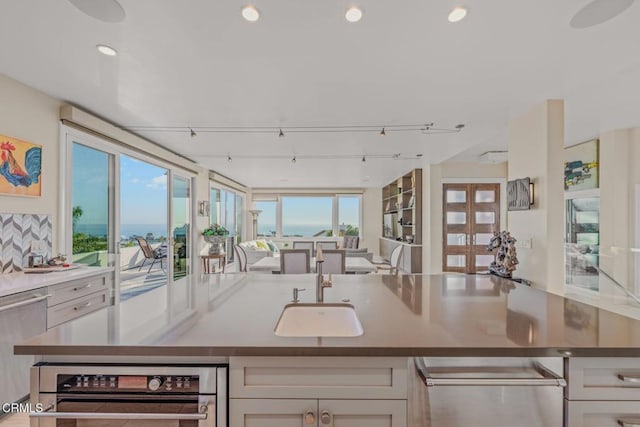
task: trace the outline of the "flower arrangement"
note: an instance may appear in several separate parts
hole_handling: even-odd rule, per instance
[[[203,237],[204,236],[226,236],[230,233],[229,232],[224,226],[217,224],[212,224],[202,232]]]

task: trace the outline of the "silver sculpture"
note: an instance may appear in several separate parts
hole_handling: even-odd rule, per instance
[[[512,278],[512,272],[515,271],[518,262],[515,244],[517,240],[511,236],[507,230],[499,232],[494,232],[492,237],[487,247],[488,252],[492,252],[496,251],[494,260],[489,267],[489,272],[498,276],[506,278]]]

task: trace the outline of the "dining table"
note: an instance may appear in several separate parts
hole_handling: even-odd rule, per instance
[[[348,273],[358,274],[376,272],[376,265],[363,257],[345,257],[345,272]],[[268,256],[262,258],[253,264],[248,266],[248,271],[279,273],[280,271],[280,257],[274,257]],[[313,256],[310,260],[310,271],[315,273],[316,260]]]

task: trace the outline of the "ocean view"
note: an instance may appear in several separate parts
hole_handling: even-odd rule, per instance
[[[292,225],[284,226],[282,232],[284,236],[294,236],[311,237],[319,233],[324,230],[331,230],[332,226],[329,224],[324,225],[304,224]],[[276,230],[275,224],[262,224],[258,223],[258,234],[265,236],[274,235]]]
[[[166,228],[167,228],[166,224],[122,224],[120,232],[122,238],[129,238],[135,235],[145,237],[148,233],[152,233],[155,238],[162,237],[166,237],[167,233]],[[94,236],[106,236],[107,232],[107,224],[76,224],[76,232]]]

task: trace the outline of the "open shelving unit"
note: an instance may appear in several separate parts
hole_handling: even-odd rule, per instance
[[[412,273],[422,273],[422,169],[414,169],[388,184],[382,188],[382,211],[383,215],[382,234],[380,241],[380,256],[388,260],[391,252],[398,244],[405,245],[402,262],[404,271]],[[388,223],[391,217],[392,224]]]

